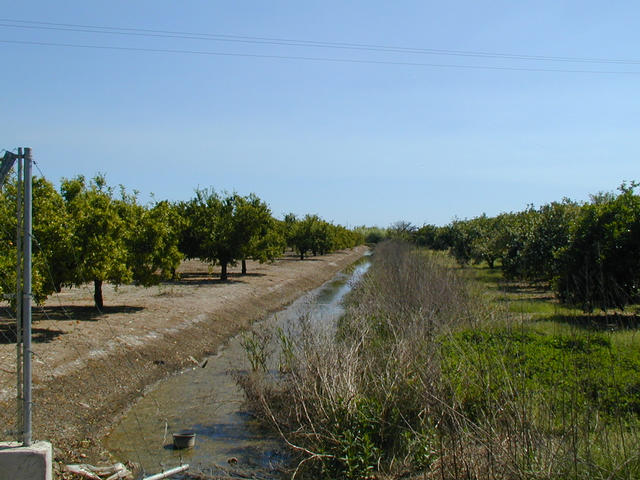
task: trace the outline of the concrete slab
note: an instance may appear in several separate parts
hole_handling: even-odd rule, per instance
[[[48,442],[34,442],[30,447],[24,447],[21,443],[15,442],[0,442],[0,480],[52,480],[52,445]]]

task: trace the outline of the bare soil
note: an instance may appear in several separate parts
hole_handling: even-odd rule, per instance
[[[43,307],[33,307],[33,438],[53,442],[56,460],[61,463],[81,462],[88,463],[108,460],[108,453],[103,450],[101,441],[115,421],[150,385],[215,353],[230,338],[254,322],[290,303],[305,292],[318,286],[362,256],[366,250],[364,246],[319,257],[313,257],[301,261],[291,253],[271,264],[248,263],[248,275],[241,275],[239,267],[230,269],[229,282],[217,280],[218,270],[196,260],[184,261],[180,268],[180,280],[148,288],[135,286],[103,287],[105,308],[99,312],[93,305],[92,285],[64,290],[48,299]],[[15,325],[6,304],[0,304],[0,440],[13,440],[11,432],[16,428],[16,362]]]

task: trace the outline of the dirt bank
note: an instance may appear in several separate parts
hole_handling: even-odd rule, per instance
[[[227,339],[268,313],[279,310],[305,292],[319,285],[356,260],[367,250],[365,246],[300,261],[294,256],[288,255],[272,264],[248,263],[248,274],[242,277],[238,270],[231,269],[230,281],[223,283],[211,276],[210,267],[197,261],[185,261],[180,269],[181,280],[149,288],[123,286],[116,289],[110,286],[104,288],[105,310],[99,313],[92,305],[93,293],[90,287],[67,289],[49,299],[45,305],[34,309],[33,340],[34,362],[33,399],[33,430],[35,439],[45,439],[54,443],[56,458],[62,462],[107,460],[100,442],[115,419],[153,383],[192,364],[196,360],[215,353]],[[0,439],[11,440],[10,430],[15,428],[15,326],[4,304],[0,310]]]

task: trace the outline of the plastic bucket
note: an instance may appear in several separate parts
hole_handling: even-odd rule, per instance
[[[174,448],[178,449],[182,449],[191,448],[195,445],[195,438],[196,434],[191,431],[184,431],[177,433],[173,433],[173,442]]]

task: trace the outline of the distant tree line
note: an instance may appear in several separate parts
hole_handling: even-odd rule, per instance
[[[242,274],[246,274],[246,260],[272,261],[282,255],[288,247],[294,249],[303,260],[307,254],[319,255],[361,244],[365,238],[359,233],[323,220],[316,215],[307,215],[300,219],[290,213],[282,221],[274,218],[267,204],[255,195],[242,196],[235,193],[219,193],[211,189],[196,190],[193,198],[183,202],[154,201],[141,205],[137,192],[130,193],[121,185],[117,190],[108,185],[102,174],[88,181],[82,176],[62,180],[59,193],[45,178],[35,177],[33,184],[33,291],[35,302],[42,302],[51,294],[65,287],[93,282],[95,306],[103,308],[102,285],[107,282],[117,285],[131,283],[148,286],[176,278],[177,267],[184,258],[196,258],[221,267],[221,280],[228,280],[228,267],[241,262]],[[0,292],[12,301],[10,293],[15,292],[16,182],[5,184],[0,195]]]
[[[491,217],[484,215],[466,220],[455,219],[444,227],[428,224],[418,227],[406,222],[397,222],[386,229],[359,227],[359,231],[367,242],[376,242],[383,238],[402,238],[434,250],[448,251],[462,265],[485,262],[491,268],[500,268],[506,279],[546,285],[554,290],[560,300],[588,311],[599,308],[622,308],[640,301],[640,196],[635,192],[639,184],[633,183],[621,185],[616,193],[600,193],[591,197],[590,201],[581,203],[565,199],[538,207],[530,206],[523,211],[504,213]]]

